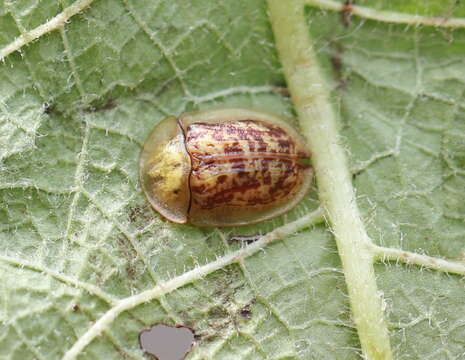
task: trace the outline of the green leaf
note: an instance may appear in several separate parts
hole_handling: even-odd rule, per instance
[[[157,322],[192,327],[198,338],[187,359],[360,359],[361,353],[359,338],[352,318],[344,276],[331,229],[323,224],[295,232],[250,253],[240,252],[242,261],[226,261],[228,255],[246,246],[227,239],[232,235],[261,235],[303,217],[318,207],[317,188],[289,214],[259,225],[228,229],[202,229],[187,225],[174,225],[160,218],[148,206],[138,185],[137,162],[140,147],[152,127],[165,116],[190,110],[226,106],[261,108],[291,118],[295,116],[273,40],[264,0],[187,1],[96,0],[59,28],[45,33],[0,61],[0,314],[0,359],[59,359],[94,328],[94,338],[76,354],[81,359],[144,359],[138,340],[139,332]],[[357,202],[370,236],[377,245],[461,261],[465,250],[465,122],[464,81],[465,29],[395,24],[352,16],[349,25],[344,25],[339,12],[307,7],[308,26],[328,86],[332,89],[331,102],[340,120],[340,130],[353,172]],[[394,262],[378,262],[375,267],[378,287],[383,295],[392,348],[396,359],[461,359],[465,345],[465,302],[463,277]],[[72,9],[73,1],[0,1],[0,52],[19,36],[51,20],[54,16]],[[445,1],[442,8],[433,1],[420,1],[360,2],[362,5],[414,14],[465,16],[465,7],[457,8],[454,1]],[[100,329],[94,324],[109,314],[115,316]],[[155,295],[149,293],[159,285],[172,284]],[[134,306],[127,300],[140,299]]]

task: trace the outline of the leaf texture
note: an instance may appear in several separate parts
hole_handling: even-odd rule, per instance
[[[175,1],[97,0],[58,29],[32,41],[0,62],[0,299],[0,359],[59,359],[117,302],[214,261],[243,246],[229,236],[265,234],[318,208],[316,185],[309,197],[288,214],[262,224],[235,229],[204,229],[168,223],[150,210],[138,186],[137,161],[142,142],[153,126],[165,116],[199,108],[238,106],[266,109],[292,119],[294,115],[275,48],[264,1]],[[340,118],[340,129],[352,166],[357,200],[370,236],[376,244],[457,260],[464,256],[465,220],[465,107],[463,93],[465,78],[465,30],[391,24],[352,16],[349,26],[342,22],[340,13],[308,6],[308,29],[317,41],[316,49],[332,92],[332,102]],[[197,340],[187,359],[361,359],[360,343],[352,320],[341,264],[330,228],[321,224],[276,241],[255,254],[121,314],[79,354],[79,359],[144,359],[137,340],[139,332],[156,321],[194,328]],[[383,292],[393,350],[397,359],[463,359],[465,332],[464,278],[397,263],[377,263],[378,286]],[[72,5],[71,1],[0,1],[0,50],[24,32],[43,24]],[[392,4],[390,10],[439,14],[434,5],[411,2]],[[465,10],[450,4],[448,14],[465,16]]]

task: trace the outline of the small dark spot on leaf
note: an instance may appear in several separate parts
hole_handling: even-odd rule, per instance
[[[211,318],[227,318],[229,315],[226,309],[222,306],[213,306],[215,307],[210,308],[208,312],[208,317]]]
[[[158,323],[140,332],[139,337],[139,343],[142,350],[154,356],[159,360],[182,360],[191,349],[195,338],[195,334],[193,330],[185,326],[170,326],[162,323]]]
[[[354,180],[360,175],[362,171],[358,171],[352,174],[352,180]]]
[[[341,18],[343,25],[348,26],[351,24],[351,19],[353,10],[352,7],[353,3],[354,5],[354,0],[346,0],[341,12]]]
[[[260,233],[259,235],[245,236],[233,236],[229,237],[228,241],[231,242],[239,241],[244,243],[249,244],[254,242],[261,238],[262,236]]]
[[[86,108],[84,108],[84,112],[92,113],[96,112],[109,110],[113,109],[117,106],[112,98],[105,103],[100,105],[92,105]]]
[[[46,114],[50,114],[54,112],[55,110],[55,104],[51,103],[44,103],[43,105],[44,113]]]
[[[333,54],[331,57],[331,61],[333,68],[337,74],[340,74],[342,69],[342,60],[339,54]]]
[[[128,215],[129,219],[131,222],[135,222],[140,219],[149,220],[151,217],[151,212],[150,212],[147,205],[146,204],[144,205],[139,205],[129,208]]]
[[[336,42],[331,42],[331,52],[330,59],[333,70],[335,75],[335,79],[337,80],[338,84],[337,88],[344,90],[347,86],[347,80],[343,73],[343,59],[344,49],[341,44]]]
[[[136,275],[136,270],[133,266],[129,265],[126,267],[126,271],[129,277],[129,278],[134,279],[135,273]]]
[[[140,214],[140,209],[137,205],[136,207],[130,208],[129,211],[129,220],[133,223]]]
[[[240,309],[239,314],[242,318],[249,319],[252,317],[252,312],[250,308],[250,305],[247,305]]]
[[[72,310],[76,312],[77,311],[81,310],[80,309],[79,305],[75,304],[74,306],[73,304]]]
[[[43,106],[43,110],[44,114],[51,115],[59,115],[63,113],[61,111],[57,109],[57,107],[55,103],[50,103],[46,102],[41,106]]]
[[[245,305],[239,310],[237,314],[242,318],[248,320],[252,318],[252,311],[251,309],[252,305],[256,303],[256,298],[254,297],[250,302]]]
[[[118,256],[120,256],[124,257],[127,261],[127,265],[126,269],[129,279],[132,280],[132,272],[136,272],[134,269],[134,262],[135,262],[137,258],[137,254],[135,251],[128,242],[127,238],[122,235],[118,235],[116,239],[116,244],[118,245],[116,248],[117,253],[118,251]]]

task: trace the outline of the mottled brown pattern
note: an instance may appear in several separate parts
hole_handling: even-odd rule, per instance
[[[295,142],[287,132],[279,126],[256,120],[238,120],[238,121],[219,123],[195,123],[188,126],[186,133],[186,148],[191,157],[192,165],[190,178],[191,202],[202,209],[213,209],[217,207],[226,205],[236,207],[265,205],[284,200],[295,193],[302,182],[303,172],[309,166],[299,163],[299,159],[310,157],[305,152],[298,150]]]

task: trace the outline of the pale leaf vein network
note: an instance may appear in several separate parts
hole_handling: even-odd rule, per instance
[[[62,27],[63,27],[70,18],[83,10],[91,4],[95,0],[78,0],[60,13],[45,23],[37,27],[22,34],[9,44],[0,49],[0,61],[10,54],[21,49],[21,48],[44,35]]]
[[[356,5],[346,5],[342,2],[331,0],[306,0],[306,4],[329,10],[338,11],[342,12],[343,11],[353,14],[359,17],[382,22],[395,23],[410,25],[422,25],[449,28],[461,28],[465,27],[465,18],[456,18],[444,16],[425,16],[417,14],[412,14],[382,10],[377,10],[372,8]]]

